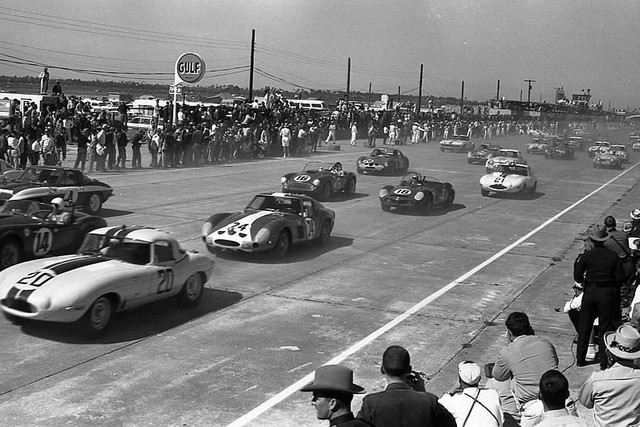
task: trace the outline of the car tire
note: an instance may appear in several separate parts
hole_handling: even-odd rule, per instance
[[[6,320],[10,322],[11,324],[19,326],[25,324],[27,321],[27,319],[10,314],[6,312],[2,312]]]
[[[325,182],[322,186],[319,195],[319,200],[322,201],[326,201],[330,200],[332,193],[331,185],[330,184]]]
[[[383,202],[381,202],[381,207],[384,212],[389,212],[391,210],[391,206],[387,203]]]
[[[361,168],[357,167],[357,173],[359,174],[363,174],[363,170]]]
[[[193,273],[187,280],[176,297],[178,305],[184,308],[191,308],[197,306],[200,302],[204,293],[204,284],[200,273]]]
[[[347,183],[345,190],[346,194],[350,196],[354,195],[356,192],[356,180],[355,178],[351,178]]]
[[[451,207],[453,204],[455,198],[455,194],[452,189],[447,195],[446,201],[445,199],[444,203],[444,206],[447,207]]]
[[[286,256],[289,251],[291,244],[291,239],[288,231],[284,229],[279,235],[276,241],[275,245],[273,249],[276,256],[281,257]]]
[[[433,197],[431,194],[427,194],[425,201],[424,208],[424,209],[426,213],[430,213],[432,211],[433,207]]]
[[[106,334],[113,314],[113,305],[111,300],[108,296],[104,295],[95,300],[94,302],[78,322],[80,331],[83,337],[88,339],[97,338]]]
[[[440,151],[444,153],[445,151],[446,150],[442,147],[440,147]]]
[[[0,271],[6,268],[19,263],[24,260],[24,252],[21,244],[19,240],[15,238],[9,238],[0,243]]]
[[[88,213],[93,215],[100,211],[103,202],[100,193],[91,193],[85,202],[83,207],[84,211]]]
[[[331,231],[331,223],[329,219],[326,219],[322,224],[320,231],[320,233],[318,239],[320,244],[326,244],[330,237]]]
[[[481,189],[481,195],[484,197],[488,197],[490,192],[487,190]]]
[[[535,195],[537,192],[537,182],[529,189],[529,193],[533,195]]]

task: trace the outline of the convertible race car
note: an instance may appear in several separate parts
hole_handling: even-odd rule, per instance
[[[480,179],[481,196],[489,196],[490,192],[501,193],[527,193],[535,194],[537,190],[537,179],[529,165],[513,162],[509,164],[501,164],[497,165],[493,172],[482,176]]]
[[[611,145],[610,149],[612,153],[620,157],[623,163],[628,163],[630,160],[630,155],[626,145],[620,144],[613,144],[615,145]]]
[[[319,161],[306,162],[302,172],[289,173],[281,178],[282,190],[284,192],[308,194],[318,200],[323,201],[329,200],[333,194],[342,192],[348,195],[353,195],[356,190],[356,175],[352,172],[346,172],[342,169],[342,165],[338,162],[332,164]]]
[[[592,160],[594,168],[622,168],[622,158],[609,149],[607,150],[603,150],[598,152]]]
[[[491,157],[495,156],[502,147],[498,145],[486,144],[482,143],[478,149],[468,152],[468,163],[471,164],[481,165],[486,164],[486,160]]]
[[[89,231],[108,225],[104,219],[79,212],[71,212],[71,222],[67,224],[61,224],[50,219],[53,205],[40,203],[28,200],[9,200],[0,209],[0,270],[19,263],[26,259],[38,258],[50,255],[68,254],[76,252],[82,243],[85,236]]]
[[[91,214],[97,213],[101,208],[104,202],[113,195],[113,189],[107,184],[96,179],[91,178],[80,170],[56,166],[36,165],[27,167],[20,176],[0,184],[0,200],[30,200],[42,202],[48,202],[57,197],[63,197],[70,191],[78,195],[73,204]]]
[[[475,148],[475,144],[470,140],[469,136],[465,135],[453,135],[452,139],[445,139],[440,141],[440,148],[441,152],[450,151],[465,152],[469,152]]]
[[[244,210],[234,213],[221,213],[212,215],[204,224],[202,230],[202,238],[211,253],[215,253],[217,249],[229,249],[234,251],[255,252],[273,250],[275,254],[282,257],[286,255],[292,246],[305,242],[314,241],[323,244],[328,241],[335,222],[335,212],[324,207],[313,198],[303,195],[285,193],[257,194]]]
[[[595,157],[597,153],[604,153],[608,152],[609,149],[611,144],[607,141],[603,141],[599,140],[601,141],[596,141],[593,145],[588,148],[588,156],[589,158],[593,158]]]
[[[378,173],[383,173],[394,174],[400,172],[405,173],[409,167],[409,160],[400,150],[389,148],[375,148],[368,157],[360,157],[357,161],[357,171],[359,174]]]
[[[514,149],[502,149],[494,156],[489,158],[486,163],[485,166],[487,173],[491,173],[497,165],[504,164],[510,164],[514,162],[521,164],[527,164],[527,162],[522,156],[521,151]]]
[[[379,195],[381,206],[383,211],[390,211],[392,207],[399,208],[417,208],[429,212],[436,206],[441,206],[450,207],[453,203],[455,196],[455,191],[451,183],[447,182],[441,182],[436,178],[422,175],[414,172],[403,177],[398,186],[387,185],[380,190]]]
[[[26,320],[40,320],[58,322],[76,322],[83,335],[93,337],[104,334],[115,312],[132,309],[141,305],[176,296],[178,304],[185,307],[197,306],[202,297],[205,283],[210,278],[214,263],[207,255],[183,250],[175,238],[165,232],[147,227],[130,227],[122,226],[96,229],[88,234],[78,254],[35,260],[19,264],[0,272],[0,307],[8,319],[16,323]]]
[[[550,142],[545,152],[545,158],[562,159],[569,160],[573,159],[575,154],[574,149],[563,142]]]
[[[527,144],[527,153],[529,154],[540,155],[544,155],[546,150],[548,147],[548,141],[547,141],[543,139],[535,138],[532,143]]]

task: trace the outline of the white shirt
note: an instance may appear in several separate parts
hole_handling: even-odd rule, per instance
[[[498,394],[495,390],[484,388],[470,387],[464,389],[462,393],[458,393],[452,396],[447,393],[439,399],[439,403],[443,405],[454,417],[458,427],[462,427],[467,418],[466,427],[487,427],[502,426],[504,419],[503,413],[500,404],[500,399]]]

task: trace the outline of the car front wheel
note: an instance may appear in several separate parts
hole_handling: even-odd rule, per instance
[[[79,320],[79,324],[82,335],[86,338],[96,338],[104,335],[107,331],[113,313],[112,302],[107,296],[102,296],[96,299],[84,316]]]
[[[182,307],[189,308],[197,306],[201,301],[204,291],[204,285],[200,273],[195,273],[189,277],[185,283],[177,296],[178,305]]]
[[[289,234],[286,230],[281,232],[277,239],[274,249],[275,254],[280,257],[284,257],[288,253],[290,245],[290,238]]]
[[[326,201],[330,200],[332,191],[329,183],[324,183],[322,187],[319,195],[320,199],[320,201]]]
[[[24,257],[22,248],[18,240],[14,239],[8,239],[3,242],[0,246],[0,270],[22,262]]]
[[[101,209],[102,205],[102,199],[100,193],[93,193],[89,195],[89,196],[84,205],[85,212],[92,214],[96,214]]]
[[[351,178],[347,184],[346,189],[347,196],[348,195],[354,195],[356,191],[356,181],[354,177],[352,180]]]
[[[489,191],[484,189],[481,189],[481,195],[484,197],[488,197],[489,195]]]
[[[331,225],[330,220],[326,219],[323,223],[320,232],[319,239],[320,244],[324,244],[329,240],[331,232]]]

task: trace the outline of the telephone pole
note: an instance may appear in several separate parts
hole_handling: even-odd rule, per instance
[[[255,29],[252,29],[251,49],[250,64],[249,97],[249,103],[253,103],[253,95],[254,73],[254,69],[255,47]]]
[[[532,88],[532,83],[537,81],[530,79],[525,79],[524,81],[528,83],[528,94],[527,103],[530,103],[530,96]]]

